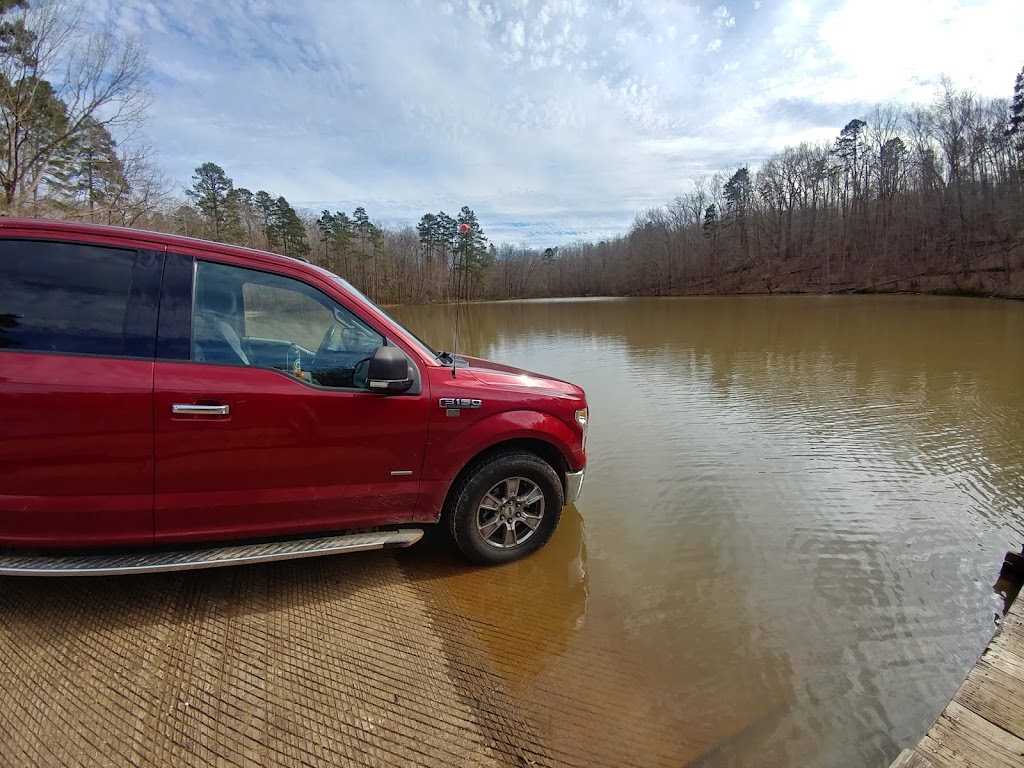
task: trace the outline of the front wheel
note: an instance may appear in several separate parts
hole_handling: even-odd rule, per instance
[[[476,563],[486,565],[510,562],[538,550],[549,540],[560,518],[564,497],[562,485],[553,468],[537,456],[526,452],[506,452],[489,457],[463,478],[454,494],[449,516],[450,531],[459,548],[467,558]]]

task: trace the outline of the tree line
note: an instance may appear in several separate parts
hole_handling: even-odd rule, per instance
[[[986,99],[943,79],[931,104],[907,106],[880,105],[840,127],[835,140],[783,148],[756,167],[743,165],[703,178],[667,204],[640,212],[623,236],[542,249],[490,243],[473,209],[425,214],[415,225],[383,226],[361,205],[350,211],[308,211],[271,192],[238,187],[218,164],[202,162],[181,196],[164,177],[142,130],[149,101],[144,50],[138,40],[94,23],[86,3],[73,0],[0,0],[0,185],[3,213],[76,219],[159,230],[249,246],[309,260],[335,271],[380,302],[415,302],[583,295],[879,290],[944,290],[1024,296],[1024,69],[1006,99]]]
[[[943,79],[933,103],[906,107],[879,105],[863,116],[848,121],[834,141],[788,147],[766,159],[755,172],[747,166],[697,182],[693,189],[664,206],[638,214],[628,234],[610,246],[620,262],[632,264],[632,270],[619,271],[619,289],[649,293],[799,290],[829,291],[895,288],[1024,293],[1024,285],[1014,279],[1024,265],[1024,70],[1017,76],[1012,99],[984,99]],[[584,245],[573,254],[575,260],[603,262],[601,251]],[[582,279],[574,290],[592,291],[595,283]]]

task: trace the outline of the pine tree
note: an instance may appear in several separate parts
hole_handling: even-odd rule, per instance
[[[236,188],[235,193],[235,198],[238,208],[242,228],[246,245],[256,248],[256,231],[255,226],[259,220],[259,215],[256,209],[254,194],[246,188]]]
[[[351,237],[351,221],[344,212],[338,212],[332,213],[325,209],[316,224],[321,233],[321,238],[323,242],[325,262],[328,268],[335,269],[335,263],[339,258],[346,265],[349,249],[349,241]]]
[[[865,122],[859,119],[853,119],[842,129],[835,143],[834,154],[840,159],[841,164],[852,184],[853,202],[855,206],[860,196],[861,179],[860,174],[860,161],[863,154],[863,134],[867,126]]]
[[[194,201],[196,206],[205,217],[211,226],[213,239],[222,242],[229,242],[237,235],[239,222],[238,205],[232,180],[227,176],[221,167],[211,162],[207,162],[196,168],[193,178],[193,186],[185,192]]]
[[[456,262],[453,266],[456,286],[456,298],[469,298],[470,286],[478,284],[487,262],[487,241],[474,211],[467,206],[463,206],[458,217],[456,231]]]
[[[334,215],[329,210],[325,209],[316,223],[316,225],[320,233],[324,249],[324,263],[330,268],[336,224],[336,220]]]
[[[424,262],[428,268],[433,264],[439,243],[438,224],[438,217],[434,214],[428,213],[423,215],[416,228],[421,247],[421,251]]]
[[[717,206],[711,203],[706,209],[704,214],[703,231],[705,238],[710,239],[716,238],[719,225]]]
[[[278,245],[275,239],[274,220],[276,206],[274,198],[264,190],[258,190],[253,198],[253,207],[268,249],[272,250]]]
[[[281,251],[284,255],[296,258],[304,258],[309,254],[310,249],[306,235],[305,226],[298,214],[283,196],[279,196],[274,202],[270,226],[275,238],[275,242],[280,244]]]
[[[117,152],[117,143],[103,125],[93,120],[88,120],[70,143],[64,146],[52,160],[46,180],[47,190],[61,205],[76,208],[83,206],[87,209],[91,220],[96,221],[97,211],[101,215],[129,193],[124,166]]]
[[[437,241],[439,246],[440,261],[444,265],[451,265],[454,269],[455,256],[458,234],[458,222],[444,211],[437,213],[436,224]]]
[[[1013,97],[1011,103],[1007,133],[1017,154],[1019,168],[1024,174],[1024,67],[1017,75],[1014,88]]]

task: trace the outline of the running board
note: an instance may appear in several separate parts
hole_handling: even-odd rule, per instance
[[[326,537],[253,544],[244,544],[177,551],[136,552],[115,554],[39,555],[0,554],[0,576],[98,576],[169,572],[304,558],[369,550],[406,547],[418,542],[423,535],[422,529],[402,529],[394,531],[340,535]]]

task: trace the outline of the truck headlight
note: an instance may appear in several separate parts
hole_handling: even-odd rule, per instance
[[[588,423],[588,408],[584,408],[575,411],[575,418],[578,424],[585,429]]]
[[[588,428],[589,416],[588,408],[584,408],[575,411],[575,420],[581,427],[583,431],[583,438],[582,445],[585,451]]]

